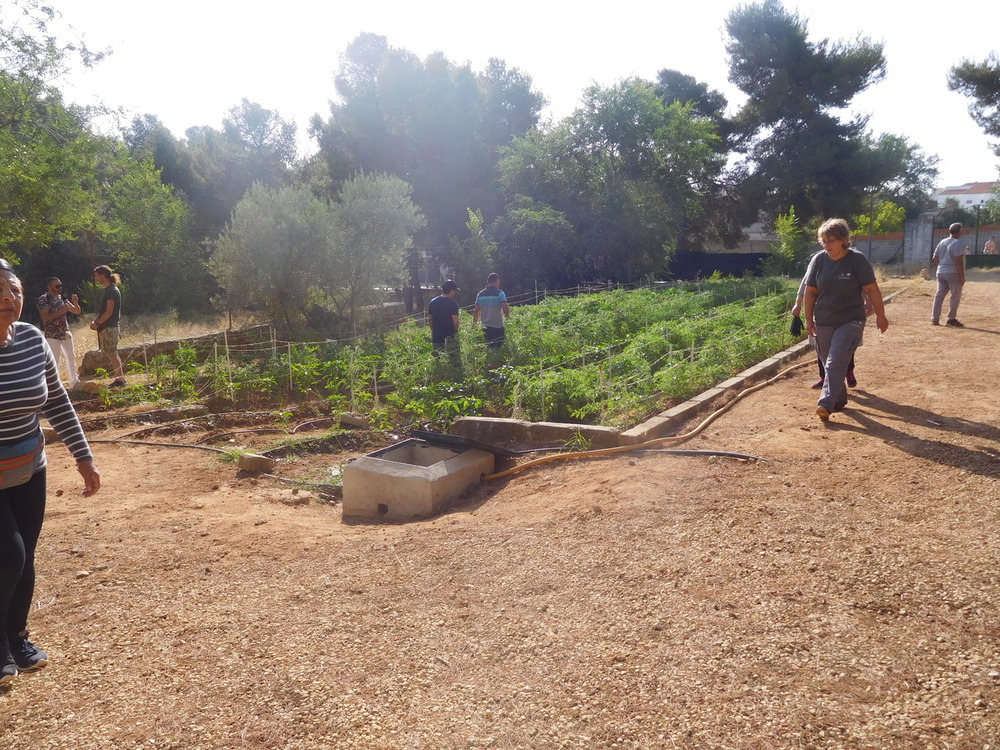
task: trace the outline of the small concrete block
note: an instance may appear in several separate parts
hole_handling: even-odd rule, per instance
[[[806,350],[811,350],[813,347],[811,343],[808,338],[798,342],[790,347],[787,351],[797,355]]]
[[[700,393],[691,398],[688,403],[693,403],[707,405],[726,394],[726,390],[718,387],[714,387]]]
[[[346,466],[343,473],[343,518],[362,518],[405,521],[429,517],[439,512],[451,501],[479,482],[482,475],[492,473],[494,469],[494,455],[478,449],[460,450],[431,445],[421,440],[409,440],[390,448],[362,457]]]
[[[633,445],[666,436],[673,428],[675,420],[660,416],[654,416],[640,424],[620,434],[620,445]]]
[[[81,392],[92,395],[97,394],[105,387],[103,383],[99,381],[80,381],[76,387],[75,392]]]
[[[255,454],[243,453],[238,460],[238,469],[253,472],[268,472],[272,470],[276,463],[275,459]]]
[[[530,444],[538,446],[549,446],[567,443],[574,440],[578,434],[595,449],[600,448],[615,447],[620,445],[619,430],[607,427],[562,423],[539,422],[530,424],[529,437]]]
[[[716,387],[723,390],[743,390],[746,386],[746,380],[741,374],[728,379],[718,384]]]
[[[348,413],[341,413],[337,415],[340,426],[349,427],[360,429],[365,429],[369,427],[368,421],[361,417]]]
[[[207,406],[200,404],[182,404],[164,409],[163,414],[168,421],[175,421],[208,415],[211,412]]]
[[[775,356],[764,360],[760,363],[762,368],[767,372],[773,374],[779,368],[782,363],[781,359]]]
[[[773,359],[769,359],[763,361],[741,373],[745,378],[748,383],[767,379],[777,372],[779,362]]]
[[[502,445],[510,443],[529,443],[531,439],[531,433],[532,423],[518,419],[483,417],[462,417],[454,421],[449,430],[450,434],[474,439],[481,442]]]
[[[701,408],[701,405],[695,402],[687,401],[673,407],[665,412],[661,413],[660,416],[671,420],[686,419]]]

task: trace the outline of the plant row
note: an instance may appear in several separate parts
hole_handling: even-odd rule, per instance
[[[456,352],[435,357],[424,321],[412,319],[390,332],[345,344],[334,342],[302,344],[287,343],[278,347],[225,352],[199,363],[192,348],[154,358],[146,368],[132,368],[147,375],[146,384],[104,395],[118,402],[155,397],[185,399],[213,396],[234,399],[315,399],[325,401],[330,409],[369,416],[379,425],[419,424],[442,428],[461,415],[482,414],[627,427],[674,402],[685,399],[789,345],[787,309],[794,293],[783,279],[714,279],[657,290],[614,291],[545,300],[541,304],[514,308],[503,347],[489,350],[467,313],[463,313]]]

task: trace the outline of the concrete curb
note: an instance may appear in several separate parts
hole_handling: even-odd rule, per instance
[[[723,405],[728,399],[756,382],[763,381],[777,374],[783,366],[812,350],[809,340],[804,339],[791,347],[745,370],[733,377],[656,416],[622,433],[620,437],[621,445],[632,445],[663,437],[674,431],[678,424],[686,421],[699,414]]]
[[[727,399],[755,382],[765,380],[778,372],[782,366],[812,350],[807,338],[755,365],[678,405],[649,419],[624,432],[608,427],[549,422],[537,423],[517,419],[480,417],[461,417],[452,424],[449,433],[503,446],[540,446],[551,447],[577,440],[578,436],[588,441],[593,449],[637,444],[668,435],[681,423],[722,404]]]
[[[710,409],[723,405],[730,396],[734,396],[754,383],[772,377],[785,365],[813,349],[807,338],[682,403],[649,419],[624,432],[612,428],[560,423],[534,423],[523,420],[479,417],[462,417],[452,424],[451,433],[506,447],[521,446],[551,447],[575,441],[578,435],[589,441],[592,448],[615,447],[621,445],[634,445],[666,436],[675,431],[678,425]],[[904,292],[905,288],[884,297],[886,305]]]

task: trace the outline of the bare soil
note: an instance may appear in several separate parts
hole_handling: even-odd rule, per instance
[[[50,502],[39,552],[33,639],[51,655],[48,668],[19,678],[0,698],[0,749],[184,748],[976,748],[1000,747],[1000,576],[996,540],[1000,519],[1000,355],[1000,275],[973,274],[960,309],[966,329],[929,326],[933,281],[890,280],[904,291],[888,306],[891,328],[883,337],[870,324],[850,405],[825,427],[815,417],[814,369],[805,367],[740,402],[686,447],[743,452],[765,459],[755,462],[649,453],[549,464],[479,487],[455,510],[432,520],[402,525],[341,524],[339,503],[322,502],[266,478],[243,477],[214,453],[126,444],[94,444],[105,487],[95,498],[81,498],[79,479],[60,445],[50,448]],[[328,473],[351,453],[298,455],[278,473],[314,477]],[[135,430],[134,426],[89,430],[105,440]],[[142,439],[194,442],[201,434],[149,436]]]

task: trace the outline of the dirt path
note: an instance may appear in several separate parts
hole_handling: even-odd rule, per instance
[[[540,467],[479,490],[462,509],[431,521],[398,526],[342,525],[337,505],[299,504],[289,490],[235,476],[233,467],[206,453],[98,444],[105,489],[84,501],[68,459],[53,448],[49,515],[40,548],[34,636],[53,661],[0,696],[0,749],[428,748],[986,748],[1000,739],[1000,578],[996,540],[1000,509],[1000,355],[1000,276],[981,274],[966,287],[961,330],[928,325],[932,282],[915,282],[889,306],[891,329],[883,338],[871,327],[858,359],[859,386],[847,411],[823,428],[814,416],[813,369],[804,369],[741,402],[690,446],[752,453],[768,460],[756,463],[647,454]]]

